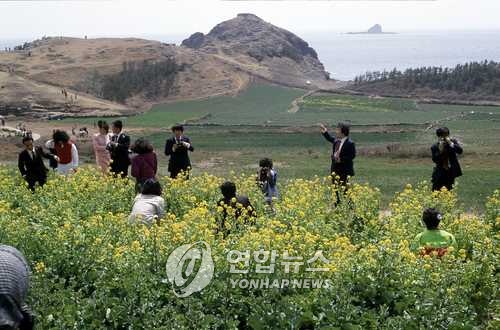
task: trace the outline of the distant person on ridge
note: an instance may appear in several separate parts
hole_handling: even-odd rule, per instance
[[[167,139],[165,147],[165,155],[170,157],[168,166],[168,170],[171,178],[176,178],[181,171],[185,171],[187,172],[190,170],[191,164],[189,156],[188,151],[194,151],[194,149],[189,138],[183,135],[184,129],[182,125],[176,125],[171,128],[174,136],[168,139]],[[186,173],[186,177],[188,177],[190,173]]]
[[[452,246],[456,247],[456,241],[453,235],[443,230],[438,229],[442,216],[435,208],[428,208],[423,211],[422,218],[422,222],[426,225],[426,230],[416,236],[412,245],[412,249],[415,251],[420,250],[420,255],[428,255],[434,252],[439,256],[442,256],[447,253],[449,247]]]
[[[110,168],[111,172],[115,175],[121,175],[122,179],[128,176],[128,169],[130,165],[129,151],[130,143],[130,138],[127,134],[123,132],[123,124],[121,120],[117,120],[112,123],[112,130],[113,134],[110,141],[107,146],[107,150],[109,150],[111,155],[111,164]]]
[[[463,150],[457,139],[450,138],[450,130],[446,127],[441,127],[436,130],[436,134],[438,138],[438,142],[431,146],[432,159],[435,165],[432,176],[432,182],[433,184],[432,189],[435,191],[445,187],[449,190],[452,189],[455,179],[463,174],[458,160],[457,155],[462,154]]]
[[[329,133],[326,127],[322,124],[320,124],[320,129],[322,134],[325,139],[333,144],[331,159],[332,159],[331,168],[330,172],[332,176],[332,183],[338,183],[342,186],[346,186],[349,176],[354,176],[354,171],[353,160],[356,155],[355,144],[349,139],[350,127],[344,123],[338,123],[336,128],[335,137],[332,137]]]
[[[36,183],[41,187],[46,183],[48,170],[45,166],[43,158],[50,159],[54,159],[54,156],[47,153],[40,147],[34,147],[32,136],[28,136],[23,138],[22,142],[26,149],[19,154],[18,163],[18,167],[21,174],[27,182],[30,189],[34,192]]]

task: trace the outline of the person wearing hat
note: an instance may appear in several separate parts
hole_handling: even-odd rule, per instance
[[[21,252],[11,246],[0,244],[0,329],[33,329],[34,323],[34,318],[29,308],[25,302],[28,294],[29,284],[29,278],[30,270],[27,262]]]
[[[168,169],[171,178],[176,178],[180,172],[185,171],[189,171],[191,164],[188,152],[190,151],[194,151],[194,149],[189,138],[183,135],[184,129],[182,125],[176,125],[171,128],[174,136],[168,139],[167,139],[165,147],[165,155],[170,157],[169,160]]]
[[[439,256],[446,254],[450,246],[456,247],[456,241],[454,236],[450,233],[444,230],[438,229],[442,217],[441,213],[437,210],[433,208],[428,208],[423,211],[422,220],[426,227],[426,229],[415,237],[412,247],[413,250],[419,250],[421,255],[428,255],[434,252]]]

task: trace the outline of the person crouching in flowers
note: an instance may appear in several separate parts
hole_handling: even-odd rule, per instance
[[[165,213],[165,203],[163,198],[161,197],[162,193],[162,188],[160,183],[154,179],[148,179],[142,184],[141,191],[135,198],[131,213],[129,217],[129,223],[141,223],[151,227],[154,220],[158,220],[164,217]]]
[[[274,213],[273,198],[278,198],[279,196],[277,185],[277,172],[273,168],[273,163],[271,159],[267,158],[260,159],[259,165],[260,169],[257,175],[257,182],[259,186],[264,194],[265,200],[271,211]]]
[[[443,230],[438,229],[442,216],[435,208],[428,208],[423,211],[422,220],[426,227],[426,230],[416,236],[412,245],[412,249],[415,251],[419,250],[421,255],[429,255],[434,253],[440,257],[447,253],[450,246],[456,248],[456,241],[453,235]]]
[[[227,181],[220,186],[220,188],[223,198],[218,201],[218,209],[221,214],[218,220],[217,227],[217,232],[222,232],[225,238],[229,233],[229,229],[226,228],[226,222],[229,215],[233,216],[235,220],[239,219],[241,216],[243,219],[243,223],[248,223],[250,218],[256,216],[256,213],[248,197],[243,195],[238,196],[237,193],[236,186],[233,182]]]
[[[74,143],[70,139],[68,134],[64,131],[56,130],[53,135],[52,140],[47,141],[46,146],[49,149],[54,149],[56,154],[57,165],[56,172],[60,174],[66,175],[70,173],[76,172],[78,165],[79,160],[78,151]]]
[[[140,191],[142,186],[146,180],[151,179],[155,179],[157,172],[158,167],[157,164],[157,157],[153,147],[151,143],[147,140],[143,138],[139,138],[134,144],[131,148],[131,150],[135,155],[132,159],[131,174],[136,180],[136,192]]]

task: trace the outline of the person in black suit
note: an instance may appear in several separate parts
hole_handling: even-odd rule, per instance
[[[350,127],[344,123],[338,123],[336,129],[335,137],[332,137],[325,126],[321,123],[320,126],[321,132],[325,139],[333,144],[331,159],[332,159],[331,167],[332,183],[338,183],[343,186],[346,186],[349,176],[354,176],[353,160],[356,155],[355,144],[349,139]]]
[[[112,129],[113,135],[111,139],[106,148],[110,151],[111,158],[110,171],[115,175],[121,175],[124,179],[128,174],[128,169],[131,163],[129,156],[130,138],[127,134],[123,132],[123,125],[122,121],[118,120],[112,123]]]
[[[436,134],[438,138],[438,142],[432,145],[431,149],[432,155],[432,159],[435,164],[432,176],[432,187],[433,191],[440,190],[443,186],[450,190],[452,189],[455,179],[463,174],[458,160],[457,155],[462,154],[463,150],[461,146],[457,140],[453,138],[450,138],[450,133],[448,127],[441,127],[436,130]]]
[[[21,174],[28,184],[30,190],[34,191],[36,183],[41,187],[46,183],[48,170],[44,163],[43,158],[49,159],[57,161],[56,157],[46,152],[40,147],[35,147],[33,143],[33,139],[30,135],[23,138],[22,142],[26,149],[19,154],[18,161],[18,167]]]
[[[170,157],[168,166],[168,170],[171,178],[176,178],[178,174],[182,171],[189,171],[191,164],[188,153],[188,151],[194,151],[194,149],[189,138],[183,135],[184,129],[182,125],[176,125],[172,127],[172,131],[175,135],[171,138],[167,139],[165,147],[165,155]]]

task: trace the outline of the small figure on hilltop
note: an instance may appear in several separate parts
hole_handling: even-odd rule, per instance
[[[426,225],[426,230],[415,237],[412,247],[413,251],[420,250],[420,255],[428,255],[435,253],[439,256],[446,254],[450,246],[456,247],[456,241],[453,235],[443,230],[438,229],[442,216],[439,211],[433,208],[428,208],[423,211],[422,218],[422,222]]]
[[[93,136],[92,143],[93,141],[93,147],[97,165],[100,167],[102,172],[106,174],[109,170],[109,167],[111,158],[110,153],[106,148],[110,141],[109,130],[109,124],[105,121],[99,120],[98,122],[99,132]]]
[[[279,194],[277,187],[277,179],[278,175],[276,170],[273,167],[273,161],[268,158],[264,158],[259,161],[259,166],[260,168],[257,174],[257,182],[262,191],[264,195],[265,200],[271,212],[274,213],[275,211],[273,204],[273,199],[278,198]]]
[[[450,138],[450,130],[446,127],[441,127],[436,130],[436,134],[438,138],[438,142],[431,146],[432,159],[435,164],[432,176],[432,181],[433,185],[432,188],[434,191],[439,190],[444,187],[449,190],[453,189],[453,185],[456,178],[462,175],[462,171],[457,156],[463,153],[463,149],[457,139]]]
[[[130,159],[129,155],[130,151],[130,139],[129,135],[123,132],[123,124],[121,120],[117,120],[112,123],[112,130],[113,134],[110,141],[107,146],[107,150],[111,153],[111,172],[116,176],[120,175],[122,178],[126,178],[128,175],[128,169],[130,165]]]
[[[171,178],[176,178],[181,171],[187,172],[191,169],[191,164],[189,156],[188,151],[194,151],[194,149],[189,138],[183,135],[184,131],[184,127],[181,125],[174,125],[171,130],[174,134],[174,136],[168,139],[167,139],[165,147],[165,155],[170,157],[168,166],[168,170]],[[188,172],[185,177],[188,178],[189,174]]]
[[[30,330],[34,328],[34,317],[26,303],[29,288],[30,276],[30,270],[27,261],[21,252],[12,246],[4,245],[0,245],[0,329],[11,329]]]

